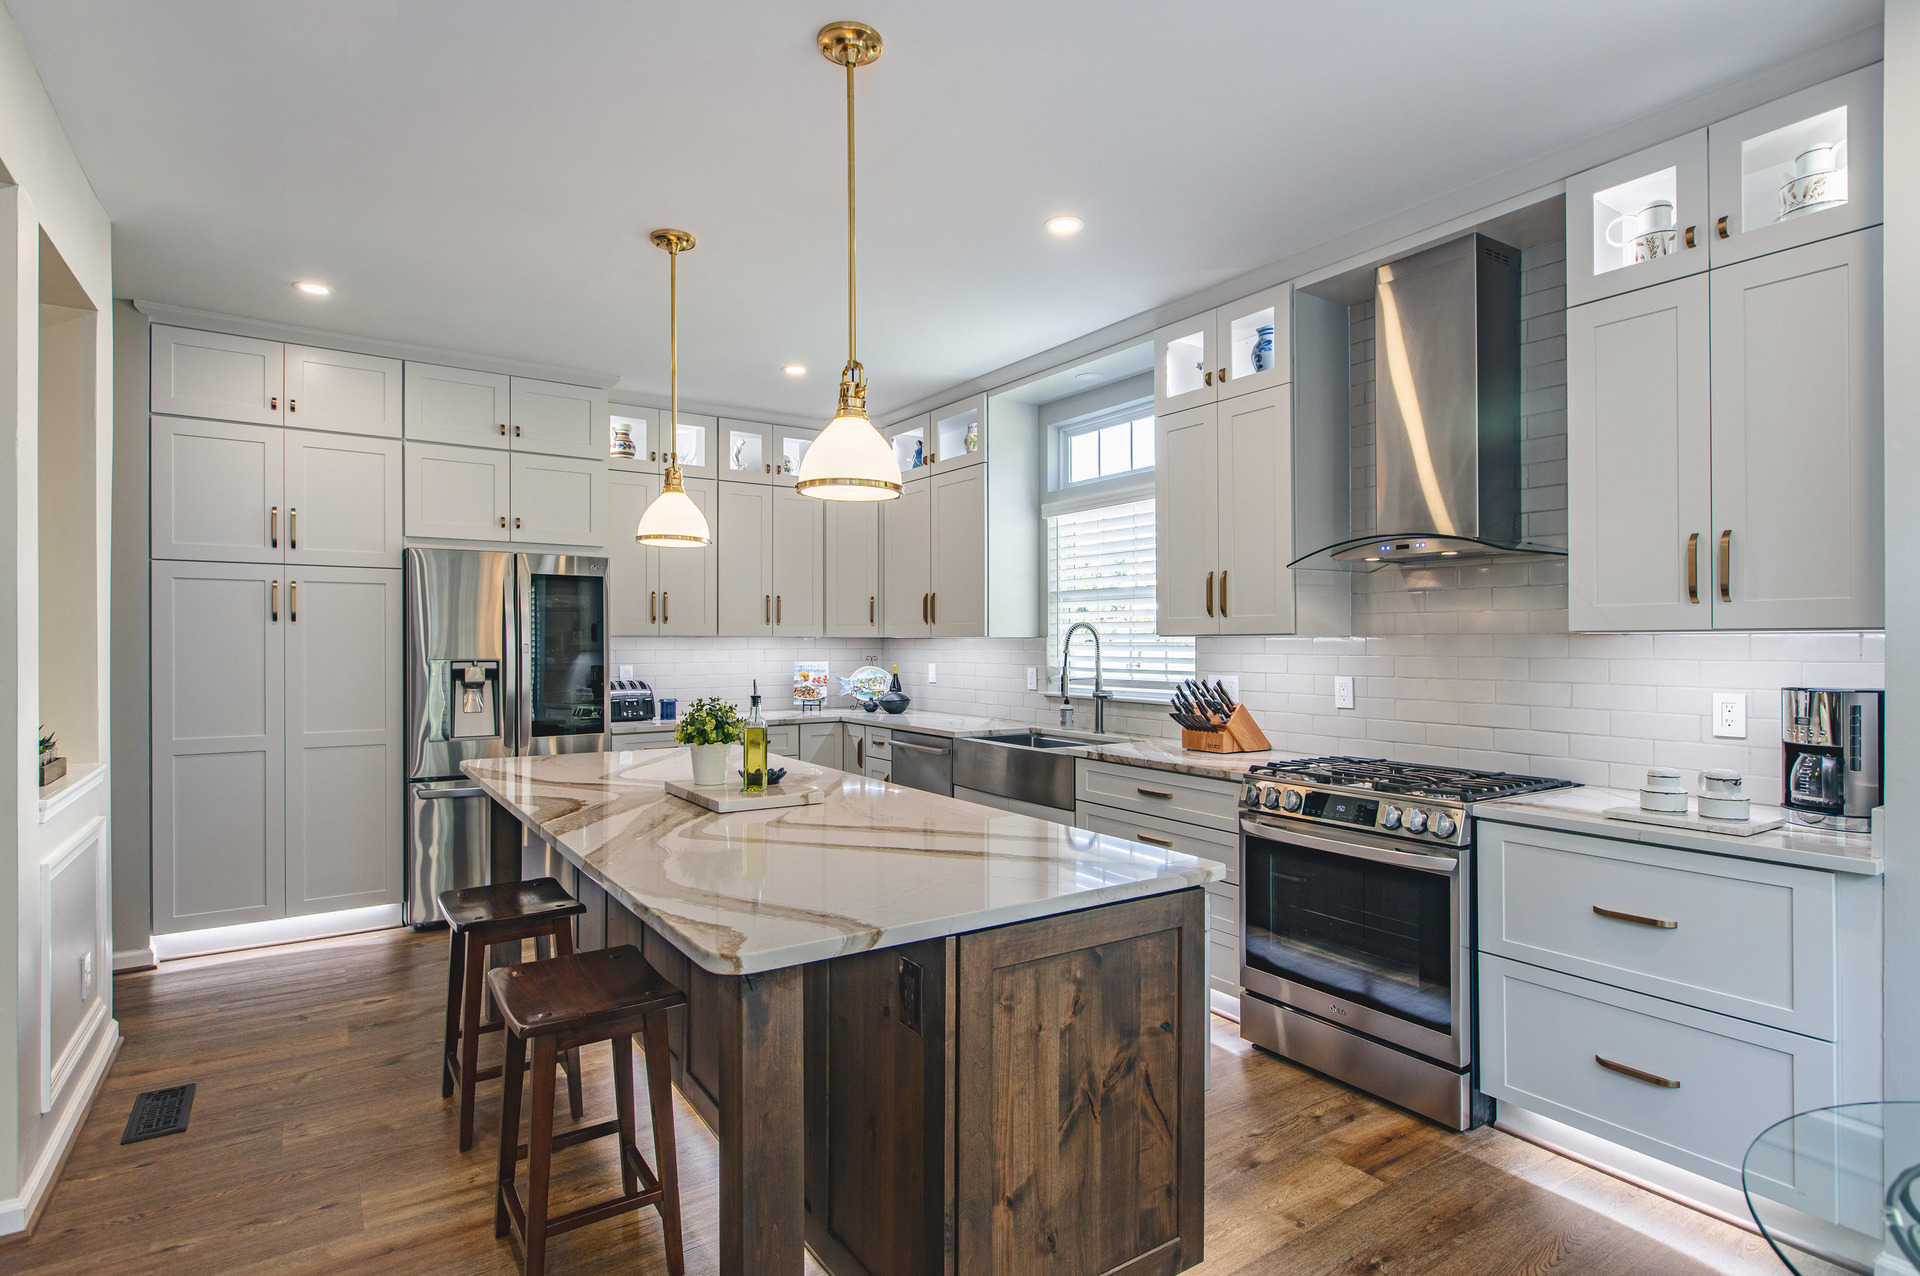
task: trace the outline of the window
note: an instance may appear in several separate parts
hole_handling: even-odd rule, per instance
[[[1154,464],[1154,416],[1150,413],[1138,416],[1128,414],[1080,423],[1058,430],[1061,452],[1058,473],[1063,476],[1062,487],[1151,470]]]
[[[1074,623],[1089,621],[1100,634],[1105,688],[1123,698],[1160,700],[1179,682],[1195,675],[1195,643],[1191,637],[1164,637],[1157,635],[1155,503],[1150,497],[1051,514],[1047,519],[1049,576],[1049,661],[1057,660],[1063,636]],[[1094,674],[1093,643],[1078,634],[1069,657],[1068,680],[1079,695],[1090,691]],[[1147,422],[1147,466],[1151,466],[1152,417]]]

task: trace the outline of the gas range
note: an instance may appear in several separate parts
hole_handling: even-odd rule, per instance
[[[1469,843],[1468,807],[1471,803],[1573,785],[1566,780],[1361,758],[1332,756],[1263,763],[1251,768],[1244,780],[1241,804],[1246,813],[1338,826],[1430,845],[1458,847]]]

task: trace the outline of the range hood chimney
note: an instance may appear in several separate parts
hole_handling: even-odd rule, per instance
[[[1372,571],[1392,563],[1434,564],[1522,555],[1565,555],[1563,550],[1526,544],[1521,537],[1520,370],[1520,253],[1483,235],[1473,234],[1377,268],[1375,286],[1376,534],[1328,545],[1289,564],[1295,568]]]

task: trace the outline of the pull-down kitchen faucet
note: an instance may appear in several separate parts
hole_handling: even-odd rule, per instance
[[[1070,703],[1068,680],[1068,656],[1073,635],[1078,630],[1086,630],[1093,637],[1095,658],[1094,687],[1094,732],[1104,733],[1104,707],[1107,700],[1112,699],[1111,694],[1104,691],[1102,661],[1099,635],[1094,626],[1088,622],[1078,622],[1068,628],[1063,639],[1061,689],[1062,698]]]

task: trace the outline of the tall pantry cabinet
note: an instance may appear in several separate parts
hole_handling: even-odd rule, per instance
[[[402,890],[401,499],[401,362],[155,325],[151,346],[150,539],[154,931],[162,934],[372,905],[399,904]]]

